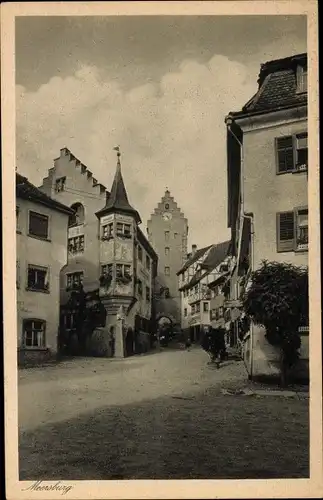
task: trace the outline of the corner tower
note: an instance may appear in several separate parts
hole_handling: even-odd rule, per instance
[[[170,320],[175,328],[180,326],[181,318],[181,298],[178,285],[178,279],[176,273],[182,266],[187,256],[188,221],[167,188],[164,194],[147,223],[147,230],[149,242],[152,244],[158,256],[158,267],[154,293],[155,297],[156,318],[161,321],[164,317]]]
[[[117,146],[117,167],[110,195],[104,207],[96,213],[99,221],[100,255],[99,259],[101,271],[100,280],[100,296],[107,313],[107,320],[106,327],[112,327],[116,329],[116,348],[115,353],[117,357],[123,357],[125,352],[123,323],[127,318],[133,306],[136,302],[135,275],[135,241],[137,234],[137,227],[141,222],[139,213],[130,205],[121,172],[120,152]]]

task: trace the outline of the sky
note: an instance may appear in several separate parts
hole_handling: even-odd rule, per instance
[[[39,186],[62,147],[66,147],[90,169],[96,179],[110,190],[116,167],[115,145],[120,145],[123,175],[130,203],[140,212],[144,231],[148,219],[168,187],[189,222],[189,245],[195,244],[199,247],[226,240],[230,235],[227,225],[226,143],[225,116],[231,111],[238,111],[257,92],[257,77],[262,63],[306,51],[306,17],[298,16],[117,16],[94,17],[16,17],[16,146],[17,170]]]

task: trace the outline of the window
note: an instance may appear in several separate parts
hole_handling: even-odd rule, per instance
[[[149,303],[150,299],[150,288],[148,287],[146,287],[146,301],[148,301]]]
[[[143,251],[141,246],[139,244],[138,247],[138,258],[142,263],[143,257]]]
[[[142,296],[143,290],[142,286],[142,282],[139,278],[137,281],[138,293],[141,297]]]
[[[203,310],[204,312],[208,312],[209,310],[209,304],[208,302],[204,302],[203,305]]]
[[[170,274],[170,267],[166,266],[165,265],[164,274],[167,276],[171,275]]]
[[[298,66],[296,75],[297,81],[297,92],[299,93],[303,93],[307,92],[307,67],[305,66]]]
[[[45,347],[45,325],[46,325],[45,321],[34,319],[36,320],[23,320],[23,346],[27,348],[40,348]]]
[[[170,248],[169,247],[165,247],[165,255],[168,256],[170,252]]]
[[[176,232],[174,232],[174,239],[177,239],[178,233]]]
[[[194,288],[194,293],[197,294],[198,292],[198,286],[197,284]]]
[[[165,231],[165,241],[169,241],[169,231]]]
[[[113,238],[113,222],[110,223],[102,226],[102,240],[108,240],[112,238]]]
[[[124,265],[124,276],[127,277],[131,277],[131,266],[129,265]]]
[[[307,132],[303,132],[296,135],[276,138],[277,162],[277,173],[281,174],[282,173],[306,171],[308,167],[308,145],[307,141],[308,137]]]
[[[220,318],[224,317],[223,316],[223,307],[219,307],[218,311],[219,317]]]
[[[149,271],[150,269],[150,259],[148,255],[146,257],[146,267]]]
[[[166,299],[170,298],[170,292],[168,287],[167,286],[164,290],[164,296]]]
[[[191,307],[191,313],[192,315],[195,314],[195,305],[194,303]]]
[[[48,272],[48,268],[39,266],[32,265],[28,265],[27,289],[31,290],[40,291],[49,291]]]
[[[168,210],[169,209],[169,205],[167,202],[165,205],[165,210]]]
[[[58,178],[55,183],[55,191],[58,192],[64,191],[66,182],[66,177],[60,177],[62,178]]]
[[[298,134],[296,137],[296,170],[300,171],[307,170],[308,164],[308,144],[307,142],[308,138],[307,133],[301,133],[303,134]]]
[[[66,282],[67,288],[68,290],[74,287],[80,287],[83,283],[83,279],[84,275],[83,271],[78,271],[80,272],[68,273],[66,276]]]
[[[29,235],[35,236],[42,239],[48,239],[48,237],[49,217],[45,215],[30,211],[29,214]]]
[[[184,317],[187,317],[187,308],[184,308]]]
[[[118,237],[127,238],[131,238],[131,225],[118,222],[116,228],[116,233]]]
[[[113,264],[106,264],[101,266],[101,274],[104,275],[104,274],[112,276],[113,272]]]
[[[298,250],[308,250],[308,208],[301,208],[293,211],[277,213],[277,252],[284,252]]]
[[[116,277],[119,278],[123,277],[130,278],[131,278],[131,267],[130,265],[118,264],[116,266]]]
[[[196,312],[199,313],[200,311],[200,303],[197,303],[196,306]]]
[[[85,217],[85,213],[83,205],[80,203],[75,203],[71,205],[71,209],[75,212],[71,216],[70,214],[68,226],[70,227],[83,224],[84,222]]]
[[[73,237],[68,239],[68,250],[70,254],[84,253],[84,235],[80,235],[80,236]]]
[[[296,211],[296,248],[299,250],[307,250],[308,248],[308,209],[300,209]]]

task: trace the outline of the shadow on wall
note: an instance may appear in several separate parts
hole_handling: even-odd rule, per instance
[[[248,333],[244,340],[242,355],[248,372],[254,378],[262,378],[279,377],[280,371],[280,352],[279,348],[272,346],[267,340],[265,336],[265,328],[257,325],[253,325],[253,356],[251,350],[252,348],[251,343],[252,339],[250,333]],[[300,380],[309,381],[309,336],[305,334],[301,336],[300,359],[292,371],[291,378],[295,380]]]

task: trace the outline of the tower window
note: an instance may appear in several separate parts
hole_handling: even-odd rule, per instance
[[[165,241],[169,241],[169,231],[165,231]]]
[[[130,224],[117,223],[116,233],[118,237],[131,238],[131,228]]]
[[[168,256],[170,252],[170,248],[169,247],[165,247],[165,255]]]
[[[108,240],[112,238],[113,238],[113,222],[110,223],[103,226],[102,227],[102,240]]]
[[[167,202],[165,205],[165,210],[168,210],[169,209],[169,205]]]
[[[68,239],[68,252],[71,254],[83,253],[84,251],[84,235],[79,235],[81,236],[72,237]]]
[[[84,223],[85,213],[83,205],[80,203],[76,203],[72,205],[71,204],[71,209],[74,210],[74,214],[69,217],[69,227],[77,225],[82,224]]]
[[[106,264],[101,266],[101,273],[104,274],[112,276],[113,272],[113,264]]]
[[[167,276],[171,275],[170,274],[170,267],[166,266],[165,267],[164,274]]]
[[[55,183],[55,190],[56,192],[60,192],[65,190],[66,178],[67,177],[60,177],[62,178],[58,178]]]

